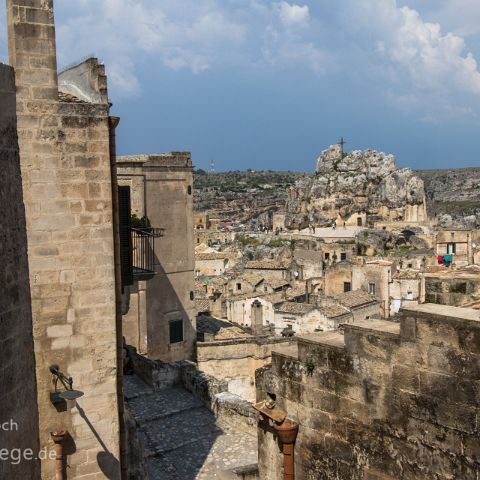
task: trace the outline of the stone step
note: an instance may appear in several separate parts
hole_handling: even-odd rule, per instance
[[[185,411],[185,410],[177,414],[151,421],[145,424],[141,429],[147,440],[146,446],[147,450],[145,456],[149,457],[175,450],[201,440],[214,438],[222,434],[223,430],[215,423],[215,417],[207,408],[203,407]]]
[[[154,457],[147,460],[147,466],[148,480],[185,480],[178,472],[173,464],[166,459],[162,457]]]
[[[153,393],[153,388],[145,383],[141,378],[136,375],[124,375],[124,396],[127,401],[136,398],[140,396],[147,395]]]
[[[221,479],[223,472],[257,462],[257,452],[250,447],[256,439],[248,434],[239,434],[235,432],[224,431],[220,434],[213,432],[207,434],[197,441],[193,441],[174,450],[157,455],[148,459],[148,468],[150,475],[150,480],[162,479],[177,480],[177,478],[186,479],[206,480]],[[168,470],[170,477],[164,477],[157,473]]]
[[[166,389],[154,390],[147,394],[135,397],[128,400],[128,408],[136,422],[139,426],[143,426],[149,422],[175,415],[191,410],[201,408],[205,408],[203,402],[179,386]]]

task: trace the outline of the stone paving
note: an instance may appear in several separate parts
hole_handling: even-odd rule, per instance
[[[137,376],[125,376],[125,394],[128,409],[137,423],[144,446],[149,480],[201,480],[220,479],[223,471],[230,470],[234,468],[253,464],[257,462],[257,438],[246,433],[235,431],[229,426],[219,424],[213,415],[200,400],[182,388],[178,387],[155,390],[145,384]]]

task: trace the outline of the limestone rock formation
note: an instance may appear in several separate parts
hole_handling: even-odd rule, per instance
[[[315,177],[302,179],[290,188],[286,209],[286,228],[305,228],[310,223],[320,226],[329,226],[334,221],[351,225],[359,225],[358,214],[363,215],[362,221],[391,221],[420,222],[426,220],[425,194],[423,181],[408,168],[397,169],[394,156],[373,150],[355,151],[343,154],[339,145],[333,145],[322,153],[317,161]]]

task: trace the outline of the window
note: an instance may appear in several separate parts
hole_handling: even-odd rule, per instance
[[[369,283],[368,286],[368,293],[374,295],[376,294],[376,284],[374,283]]]
[[[362,226],[362,219],[363,218],[359,217],[357,219],[357,226]]]
[[[188,195],[191,195],[192,193],[192,186],[189,185],[187,191],[188,189]]]
[[[236,285],[237,291],[239,291],[243,288],[242,287],[241,283],[237,283]]]
[[[174,320],[169,322],[169,328],[170,344],[178,343],[183,341],[183,320]]]
[[[347,256],[346,252],[342,252],[340,257],[341,261],[346,261],[347,257]]]
[[[456,253],[456,243],[450,242],[452,243],[447,243],[447,254],[451,255]]]
[[[194,292],[192,291],[190,291],[190,300],[191,300],[193,301],[195,297],[194,294]]]
[[[348,292],[351,291],[351,282],[344,282],[344,292]]]
[[[325,253],[324,256],[325,260],[329,260],[330,258],[330,253]]]
[[[413,264],[411,263],[410,262],[407,266],[409,267],[407,268],[413,268]]]

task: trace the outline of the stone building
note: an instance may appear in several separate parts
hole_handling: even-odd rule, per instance
[[[353,265],[349,262],[340,262],[333,264],[326,269],[324,275],[324,296],[332,296],[352,290],[353,286],[352,287]]]
[[[298,249],[293,252],[293,264],[290,269],[293,271],[295,279],[302,280],[306,280],[314,278],[319,278],[323,276],[323,252],[314,250],[302,250]],[[296,271],[299,275],[295,275]]]
[[[199,316],[197,323],[199,338],[197,345],[197,366],[199,370],[217,379],[227,382],[229,392],[251,401],[255,400],[255,370],[271,363],[271,352],[277,345],[286,343],[290,341],[281,337],[265,336],[257,336],[246,332],[241,328],[227,321],[205,316]]]
[[[0,416],[2,423],[7,422],[6,428],[0,428],[0,447],[10,452],[17,448],[30,449],[34,452],[39,452],[39,425],[38,421],[34,347],[32,332],[31,302],[27,250],[27,241],[17,131],[15,91],[15,78],[13,68],[0,63],[0,165],[2,172],[0,179],[0,204],[9,208],[4,208],[0,220],[0,283],[1,287],[0,302],[0,377],[2,385],[0,392]],[[0,462],[0,478],[39,479],[40,465],[38,461],[22,461],[16,465],[8,459],[3,458]]]
[[[282,232],[285,228],[285,213],[283,212],[275,212],[277,213],[273,213],[272,220],[272,228],[273,232]]]
[[[147,217],[152,229],[163,229],[163,236],[155,239],[153,251],[154,263],[154,275],[147,281],[135,280],[126,295],[129,299],[130,309],[123,319],[124,333],[127,343],[136,347],[140,353],[154,360],[174,361],[192,358],[194,353],[196,308],[195,304],[193,194],[193,171],[190,153],[174,152],[164,154],[117,157],[119,184],[130,187],[132,211],[139,218]]]
[[[264,259],[262,260],[256,260],[248,261],[245,266],[245,270],[249,273],[253,273],[271,278],[275,278],[280,280],[286,278],[287,274],[286,270],[290,265],[291,262],[288,260],[270,259]]]
[[[201,253],[195,253],[195,276],[217,276],[222,275],[231,268],[235,266],[237,262],[237,258],[230,253],[216,252],[207,252]]]
[[[422,275],[420,271],[415,269],[404,269],[395,272],[392,278],[392,283],[390,288],[391,302],[391,309],[390,314],[393,316],[398,313],[403,306],[414,305],[422,302]]]
[[[202,244],[212,247],[228,244],[233,242],[235,235],[233,232],[223,231],[211,229],[211,230],[196,229],[194,233],[195,239],[195,244],[198,246]]]
[[[421,293],[420,302],[434,303],[443,305],[462,306],[470,304],[471,302],[480,298],[480,267],[475,265],[461,269],[451,270],[446,269],[436,272],[432,272],[424,273],[421,278]]]
[[[389,318],[391,314],[391,303],[392,297],[391,292],[392,278],[396,270],[396,266],[395,262],[381,259],[368,261],[363,265],[356,265],[353,267],[352,280],[352,285],[355,290],[360,289],[369,293],[379,300],[382,308],[382,314],[384,318]]]
[[[480,440],[477,422],[480,342],[480,315],[476,310],[426,304],[403,309],[400,323],[377,320],[344,325],[344,332],[329,332],[300,337],[297,348],[278,349],[272,353],[272,365],[256,371],[257,401],[274,398],[276,410],[286,412],[287,418],[300,426],[295,447],[295,478],[299,480],[364,479],[377,480],[405,480],[476,479],[480,473],[480,462],[478,451]],[[283,456],[269,420],[263,419],[258,428],[260,480],[283,478]]]
[[[372,318],[381,318],[383,315],[383,309],[381,303],[376,299],[374,295],[368,293],[362,290],[356,290],[352,291],[349,291],[333,297],[333,301],[345,308],[352,314],[352,322],[363,321]]]
[[[305,303],[291,302],[283,302],[275,306],[275,331],[279,334],[286,328],[293,330],[297,335],[300,334],[312,333],[316,331],[325,331],[337,329],[341,324],[353,321],[353,317],[350,310],[341,305],[327,302],[318,305]]]
[[[36,372],[37,396],[38,425],[40,449],[53,449],[52,432],[67,432],[69,474],[73,479],[85,476],[114,479],[120,478],[122,433],[121,411],[123,406],[121,363],[121,328],[117,290],[114,241],[115,213],[113,208],[115,185],[111,164],[114,158],[113,134],[116,122],[111,118],[104,67],[93,59],[78,67],[88,78],[87,82],[76,81],[73,75],[68,82],[86,95],[81,99],[57,88],[63,74],[57,75],[53,0],[7,0],[9,57],[16,76],[18,133],[28,247],[28,259]],[[51,393],[56,389],[49,367],[56,364],[67,377],[73,377],[73,387],[85,393],[72,410],[66,409],[65,400],[52,403]],[[55,473],[55,461],[50,458],[41,461],[41,478],[52,478]],[[29,341],[25,339],[25,362],[28,355]],[[27,325],[21,336],[27,336],[30,330]],[[25,287],[20,285],[23,299],[26,293]],[[65,389],[57,382],[58,391]],[[20,321],[28,321],[28,315]]]
[[[232,296],[226,299],[226,318],[230,321],[248,327],[252,326],[252,306],[254,302],[259,302],[262,306],[263,324],[266,326],[274,324],[275,317],[274,314],[274,305],[286,299],[282,293],[267,294],[255,292],[251,292],[241,295]]]
[[[202,212],[198,212],[194,214],[194,221],[195,229],[198,230],[209,230],[210,228],[210,224],[209,215],[206,213]]]
[[[355,290],[361,290],[377,298],[380,302],[382,310],[382,317],[389,318],[391,314],[391,292],[392,278],[396,270],[396,265],[394,261],[378,260],[371,260],[362,265],[355,265],[348,262],[339,262],[328,267],[325,271],[325,296],[334,296]]]
[[[446,229],[437,232],[435,237],[436,255],[441,256],[450,255],[454,265],[459,266],[464,266],[474,264],[480,264],[480,230],[454,229]]]

